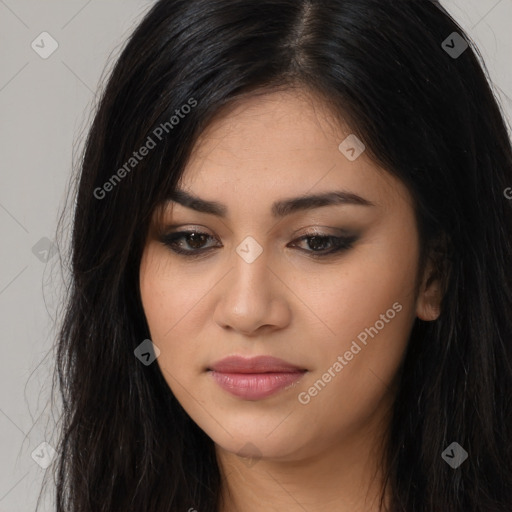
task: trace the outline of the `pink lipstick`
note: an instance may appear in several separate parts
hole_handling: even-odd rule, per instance
[[[250,358],[246,358],[239,356],[230,356],[211,365],[208,369],[212,377],[221,388],[235,396],[249,400],[258,400],[270,396],[300,380],[307,370],[298,367],[283,360],[269,356],[261,356]]]

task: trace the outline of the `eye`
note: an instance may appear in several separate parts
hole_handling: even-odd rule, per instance
[[[301,242],[305,241],[310,250],[305,249],[305,252],[311,253],[311,257],[321,257],[331,255],[352,248],[353,244],[358,238],[355,236],[346,236],[340,237],[318,233],[317,232],[304,235],[292,243],[292,246],[297,246],[296,241]]]
[[[213,247],[204,247],[205,242],[209,239],[213,239],[215,238],[206,233],[195,230],[188,231],[182,231],[168,234],[161,237],[161,241],[173,251],[173,252],[190,256],[197,256],[211,249]]]
[[[207,245],[207,241],[216,240],[212,235],[196,230],[188,230],[162,235],[160,239],[162,243],[171,249],[175,253],[184,255],[188,257],[196,257],[200,256],[216,247],[222,247],[222,245]],[[357,236],[343,236],[341,237],[314,232],[305,235],[293,241],[289,246],[296,247],[302,242],[307,242],[306,245],[309,249],[300,248],[301,251],[307,253],[312,257],[325,257],[352,248],[353,244],[357,239]]]

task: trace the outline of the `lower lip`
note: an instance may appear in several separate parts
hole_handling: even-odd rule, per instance
[[[256,400],[265,398],[272,395],[277,392],[292,385],[302,378],[305,372],[303,371],[292,372],[270,373],[247,374],[235,373],[222,373],[214,371],[209,371],[213,378],[220,387],[235,396],[250,400]]]

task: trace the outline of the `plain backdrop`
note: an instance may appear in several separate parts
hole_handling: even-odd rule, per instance
[[[154,2],[145,0],[0,0],[0,226],[2,243],[0,257],[0,322],[1,337],[0,378],[0,512],[34,512],[45,470],[37,461],[48,457],[50,447],[58,435],[53,427],[57,418],[50,414],[49,402],[53,364],[51,349],[55,335],[54,323],[59,304],[59,259],[53,248],[58,215],[63,206],[73,164],[73,154],[78,155],[89,123],[100,78],[105,75],[129,34]],[[512,0],[446,0],[442,2],[479,46],[489,70],[494,87],[508,118],[512,120],[512,30]],[[40,510],[52,510],[53,494],[51,485]],[[47,59],[42,56],[57,44],[57,48]]]

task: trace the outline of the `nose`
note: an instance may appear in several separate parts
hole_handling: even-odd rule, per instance
[[[215,308],[214,319],[218,325],[225,329],[236,331],[246,336],[259,336],[285,327],[290,323],[291,313],[288,298],[290,292],[286,286],[284,277],[270,267],[265,251],[254,261],[249,264],[236,254],[233,260],[234,267],[222,282],[223,287],[220,291],[220,298]]]

